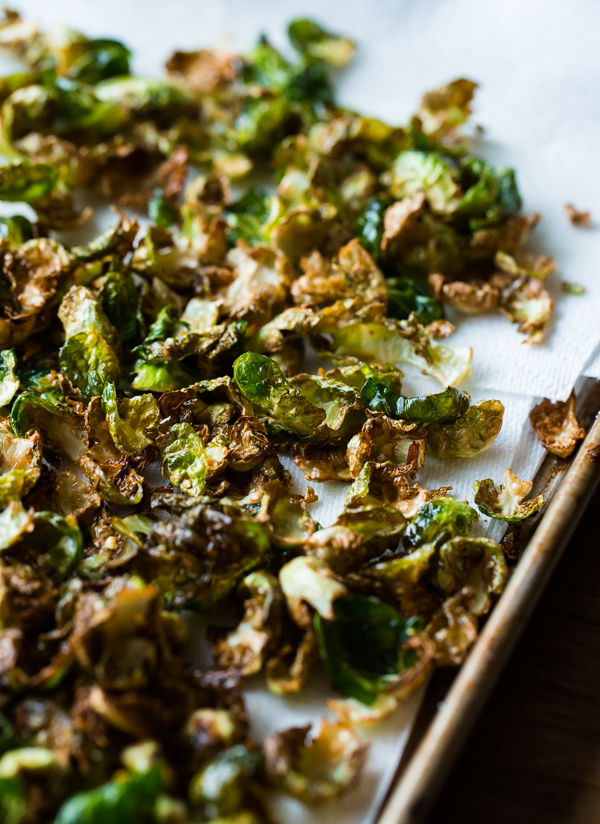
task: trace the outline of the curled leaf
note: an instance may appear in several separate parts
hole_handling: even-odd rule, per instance
[[[285,596],[290,614],[295,622],[300,626],[306,626],[310,624],[311,618],[306,606],[308,603],[320,616],[330,619],[334,616],[334,603],[336,599],[347,594],[347,588],[337,580],[335,575],[325,562],[319,560],[315,557],[300,556],[287,563],[281,570],[279,576],[281,587]]]
[[[265,758],[265,771],[268,781],[278,789],[306,803],[313,804],[325,802],[335,797],[355,784],[366,759],[368,746],[362,742],[357,733],[344,724],[324,718],[312,735],[310,726],[293,728],[269,735],[263,743]]]
[[[459,535],[447,541],[440,549],[439,564],[436,576],[436,584],[446,596],[457,595],[465,587],[471,591],[464,597],[464,605],[475,615],[485,614],[490,608],[492,595],[501,593],[507,578],[507,567],[502,550],[496,542],[483,538],[475,538]]]
[[[207,455],[202,441],[190,424],[186,423],[175,424],[170,431],[166,442],[161,451],[163,473],[174,485],[179,487],[187,494],[194,497],[200,496],[204,489],[209,472]]]
[[[560,457],[565,458],[572,454],[578,442],[585,437],[585,431],[578,423],[575,410],[575,395],[573,391],[566,402],[557,401],[552,402],[546,398],[532,409],[529,416],[532,427],[536,435],[546,449]]]
[[[544,496],[540,495],[528,501],[524,501],[531,490],[534,483],[520,480],[509,467],[505,475],[504,482],[496,488],[492,479],[488,479],[475,482],[475,502],[481,512],[490,517],[511,523],[523,520],[538,511],[544,505]]]
[[[317,614],[315,622],[321,656],[332,678],[334,686],[346,696],[364,705],[367,714],[372,707],[376,719],[389,713],[421,681],[431,655],[431,649],[427,641],[422,644],[414,621],[406,621],[394,608],[374,597],[348,595],[334,602],[334,620],[326,620]],[[343,713],[343,702],[331,702],[334,711]],[[352,716],[352,707],[346,707],[348,721]]]
[[[428,428],[426,443],[426,449],[429,454],[439,458],[450,458],[457,457],[464,458],[473,457],[491,446],[501,429],[504,412],[504,405],[499,400],[486,400],[472,404],[467,411],[450,423],[435,424]]]
[[[14,350],[9,349],[0,351],[0,407],[6,406],[11,401],[18,389],[20,384],[19,379],[15,376],[16,358]]]
[[[361,391],[361,397],[364,403],[374,411],[381,412],[389,417],[415,423],[421,426],[437,423],[445,423],[458,417],[469,409],[469,397],[454,387],[448,387],[444,392],[421,397],[407,397],[390,391],[388,387],[373,378],[368,378]]]

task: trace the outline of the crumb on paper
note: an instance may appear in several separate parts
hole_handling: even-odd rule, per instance
[[[584,286],[574,283],[566,281],[561,281],[561,289],[564,294],[580,296],[585,294],[586,290]]]
[[[577,209],[571,204],[565,204],[565,210],[570,221],[574,226],[581,227],[586,227],[590,225],[591,221],[591,216],[590,211],[582,211]]]

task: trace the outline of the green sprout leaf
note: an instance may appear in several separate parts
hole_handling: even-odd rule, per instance
[[[455,419],[465,412],[469,407],[469,397],[454,387],[449,387],[440,393],[419,397],[409,397],[398,394],[390,390],[388,386],[374,378],[369,377],[361,390],[361,398],[368,408],[374,411],[382,412],[389,417],[415,423],[421,426],[437,423],[447,422]]]
[[[501,429],[504,412],[504,405],[499,400],[488,400],[474,403],[461,415],[452,422],[436,424],[429,428],[426,441],[426,447],[429,454],[441,458],[451,458],[455,457],[464,458],[473,457],[491,446]]]
[[[19,388],[20,384],[19,380],[15,374],[15,370],[17,362],[14,350],[10,349],[0,350],[0,407],[8,405]]]
[[[102,396],[102,403],[107,419],[111,435],[115,444],[124,454],[137,455],[153,443],[153,438],[147,435],[157,428],[160,418],[160,412],[156,399],[151,395],[140,395],[129,398],[118,400],[114,383],[107,383],[104,388]]]
[[[275,361],[263,355],[248,352],[242,355],[234,362],[233,377],[235,384],[242,394],[260,413],[267,415],[286,429],[299,435],[310,435],[321,424],[325,421],[326,415],[325,411],[311,403],[298,388],[288,381]]]
[[[34,203],[52,192],[56,187],[58,180],[58,169],[50,163],[34,163],[24,160],[10,162],[0,167],[0,200],[19,202]]]
[[[529,517],[540,509],[545,501],[544,496],[540,495],[528,501],[524,500],[531,490],[534,483],[520,480],[509,467],[505,475],[504,482],[497,489],[492,479],[476,481],[474,486],[475,494],[474,501],[482,513],[490,517],[511,523],[520,521]]]
[[[507,577],[507,567],[502,550],[497,543],[489,539],[467,537],[463,535],[452,538],[443,545],[440,550],[438,570],[436,574],[436,584],[445,595],[456,595],[467,586],[472,592],[465,600],[465,604],[474,615],[482,615],[490,609],[492,595],[501,593]]]
[[[415,621],[406,621],[396,609],[376,598],[357,595],[349,595],[335,599],[333,606],[335,620],[326,620],[318,614],[314,618],[321,656],[331,676],[335,688],[345,695],[368,705],[373,704],[382,692],[387,690],[396,683],[400,675],[415,664],[417,660],[414,651],[404,651],[403,647],[415,625]]]
[[[296,50],[307,57],[324,62],[337,68],[342,68],[348,64],[352,58],[356,48],[354,42],[348,38],[332,34],[323,29],[320,25],[309,19],[297,19],[288,25],[288,35],[292,44]]]
[[[428,544],[439,544],[453,537],[467,535],[478,516],[474,509],[465,503],[450,497],[443,497],[425,503],[411,519],[404,534],[404,544],[409,547],[418,547]]]
[[[169,433],[166,443],[161,452],[163,473],[173,484],[192,497],[199,497],[203,493],[209,471],[207,454],[201,439],[189,423],[181,423],[173,426]]]
[[[161,785],[160,767],[156,764],[144,773],[129,773],[89,791],[78,793],[64,803],[54,820],[54,824],[104,824],[107,820],[113,824],[127,824],[134,819],[144,824],[152,822],[154,805]]]

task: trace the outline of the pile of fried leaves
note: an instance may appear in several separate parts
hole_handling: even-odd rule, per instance
[[[15,216],[0,222],[0,819],[7,824],[200,824],[259,824],[266,821],[260,796],[269,786],[309,803],[327,800],[355,783],[367,752],[352,724],[381,719],[394,710],[435,666],[461,663],[508,572],[502,550],[494,541],[469,535],[478,514],[443,488],[428,492],[415,479],[426,458],[468,458],[488,447],[500,431],[504,406],[494,399],[474,402],[456,387],[469,372],[472,350],[439,342],[453,330],[444,313],[502,310],[534,342],[540,340],[553,305],[543,283],[554,262],[518,250],[540,216],[523,214],[514,174],[471,155],[458,128],[467,120],[475,84],[461,79],[427,95],[407,128],[394,127],[335,105],[330,74],[350,60],[355,44],[304,19],[288,27],[296,58],[292,63],[264,40],[243,56],[205,50],[172,55],[163,81],[130,75],[130,51],[116,40],[87,38],[70,30],[49,38],[11,11],[0,23],[0,44],[22,60],[24,69],[0,81],[0,200],[30,204],[38,219]],[[321,659],[337,695],[320,727],[287,729],[255,743],[243,699],[243,679],[259,674],[276,696],[299,692]],[[322,529],[308,511],[315,491],[297,494],[279,456],[292,455],[308,481],[342,481],[349,485],[344,509],[334,525]],[[476,502],[485,514],[512,522],[531,515],[543,502],[523,501],[532,486],[509,474],[499,489],[491,479],[478,482]],[[113,228],[83,247],[60,242],[60,232],[86,222],[91,210],[77,207],[82,188],[99,192],[124,209]],[[403,363],[439,380],[440,392],[416,398],[402,393]],[[189,612],[200,613],[211,649],[210,663],[194,667],[190,650],[199,640]],[[267,188],[247,187],[234,199],[231,184],[265,169],[275,178]],[[307,345],[328,365],[315,375],[302,372]],[[141,231],[134,212],[149,216]]]

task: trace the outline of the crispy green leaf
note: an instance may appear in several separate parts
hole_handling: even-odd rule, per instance
[[[299,435],[309,435],[325,420],[326,414],[324,410],[314,405],[291,383],[286,379],[275,361],[265,356],[249,352],[238,358],[234,363],[233,372],[234,383],[247,400],[261,413],[267,415],[286,429]]]
[[[377,260],[381,253],[381,244],[384,232],[384,215],[386,210],[390,204],[388,198],[374,197],[368,201],[364,210],[359,217],[356,224],[356,233],[359,240],[364,249],[368,252]]]
[[[309,804],[321,803],[332,799],[354,784],[367,756],[368,748],[361,740],[357,733],[345,724],[324,718],[311,736],[309,726],[292,728],[269,735],[263,745],[265,756],[265,772],[268,780],[279,790]]]
[[[171,428],[166,442],[161,452],[163,474],[176,486],[180,488],[188,495],[195,497],[200,496],[204,489],[209,472],[207,455],[201,439],[189,423],[178,423]]]
[[[241,745],[237,745],[219,754],[198,772],[190,781],[189,794],[193,804],[201,807],[208,818],[212,819],[234,813],[242,806],[248,782],[260,764],[260,754]]]
[[[33,527],[33,512],[27,512],[23,507],[20,501],[9,501],[6,507],[0,514],[0,550],[6,550],[21,538],[27,532],[31,531]]]
[[[104,824],[109,821],[113,824],[129,824],[133,819],[143,824],[151,824],[153,817],[153,809],[161,784],[160,769],[157,764],[144,773],[130,773],[121,776],[95,789],[79,793],[65,802],[58,812],[53,824]]]
[[[14,161],[0,167],[0,200],[33,203],[49,194],[55,189],[58,179],[58,169],[48,163],[32,163],[21,159],[21,161]]]
[[[69,338],[59,352],[59,363],[62,370],[79,389],[86,400],[90,400],[93,396],[101,395],[105,387],[108,383],[117,381],[120,374],[120,366],[114,351],[96,328],[92,326],[88,332],[81,332]]]
[[[495,440],[501,429],[504,411],[504,405],[498,400],[478,401],[470,406],[467,411],[451,422],[432,425],[428,430],[426,445],[427,452],[438,458],[451,458],[455,457],[466,458],[476,455],[488,448]]]
[[[469,397],[452,386],[440,393],[419,397],[409,397],[401,395],[389,390],[387,386],[374,378],[368,378],[361,391],[362,400],[371,410],[381,412],[392,418],[416,423],[421,426],[425,425],[450,421],[462,414],[469,408]]]
[[[51,572],[63,577],[79,563],[83,554],[83,539],[75,518],[71,516],[66,517],[50,511],[39,511],[34,514],[33,531],[28,540],[36,551],[44,550],[44,564]]]
[[[466,586],[472,591],[465,599],[465,605],[476,615],[482,615],[489,610],[491,603],[491,596],[502,592],[507,576],[507,567],[502,550],[496,542],[485,538],[474,538],[459,535],[444,543],[440,550],[438,569],[436,575],[436,584],[445,595],[456,595]]]
[[[468,347],[460,347],[454,348],[438,343],[427,336],[423,330],[416,329],[414,334],[411,330],[397,327],[390,320],[389,325],[381,323],[352,323],[345,327],[329,330],[333,340],[333,351],[338,354],[354,356],[367,362],[390,363],[397,365],[404,363],[412,364],[438,380],[443,384],[452,386],[462,381],[469,374],[472,355],[472,350]]]
[[[14,350],[10,349],[0,350],[0,407],[6,406],[11,401],[18,389],[20,384],[19,379],[15,376],[16,358]]]
[[[50,391],[39,394],[33,391],[26,391],[16,397],[11,410],[11,425],[16,435],[22,438],[34,430],[39,430],[44,437],[45,443],[52,444],[71,459],[76,460],[84,449],[79,428],[81,421],[74,413],[73,408],[66,403],[63,398]]]
[[[21,215],[13,215],[12,217],[6,218],[0,218],[0,237],[4,237],[8,238],[13,246],[18,246],[33,238],[33,227],[30,221],[25,217]]]
[[[25,783],[19,775],[14,777],[0,778],[0,813],[4,824],[25,824],[28,816],[26,798],[26,790]]]
[[[426,325],[436,320],[443,318],[443,309],[441,304],[413,279],[404,277],[395,277],[387,280],[388,298],[388,316],[400,319],[407,319],[412,312],[416,312],[422,324]]]
[[[490,517],[506,521],[510,523],[520,521],[532,515],[542,507],[545,501],[544,496],[540,495],[528,501],[524,501],[531,490],[534,483],[520,480],[509,467],[505,475],[504,482],[497,489],[492,479],[476,481],[474,486],[475,494],[474,501],[482,513]]]
[[[473,523],[478,517],[474,509],[465,503],[450,497],[443,497],[425,503],[411,519],[406,529],[403,540],[407,547],[418,547],[428,544],[440,544],[453,537],[467,535]]]
[[[300,556],[290,561],[280,569],[279,578],[281,587],[286,599],[289,613],[298,625],[303,626],[310,622],[304,603],[308,603],[318,614],[327,619],[333,619],[334,615],[333,606],[336,599],[348,594],[347,588],[337,580],[334,574],[327,564],[314,557],[306,556]]]
[[[141,325],[139,307],[139,294],[130,273],[115,270],[107,273],[103,279],[99,297],[104,313],[116,331],[119,340],[123,343],[131,343],[137,337]]]
[[[255,674],[261,670],[269,653],[273,651],[281,636],[284,600],[277,578],[269,572],[255,571],[246,576],[237,590],[244,595],[244,616],[237,627],[216,643],[214,652],[220,667],[236,666],[246,676]]]
[[[179,211],[176,205],[164,195],[162,189],[158,188],[154,190],[153,195],[148,204],[148,215],[151,221],[157,225],[166,228],[170,227],[177,222],[179,215]]]
[[[67,71],[70,77],[83,83],[93,85],[103,80],[113,77],[128,75],[131,53],[127,47],[119,41],[105,38],[90,39],[82,38],[73,43],[69,51],[69,63]]]
[[[461,78],[429,92],[424,95],[417,113],[413,121],[413,125],[417,125],[419,130],[433,142],[445,143],[452,140],[455,136],[456,129],[465,122],[471,111],[470,104],[477,84],[470,80]]]
[[[457,166],[447,157],[436,152],[406,151],[399,153],[390,170],[390,190],[394,197],[400,199],[411,196],[419,192],[424,192],[430,207],[435,214],[447,214],[452,212],[460,205],[461,192]]]
[[[348,595],[334,600],[334,620],[327,620],[315,614],[315,624],[321,656],[331,676],[335,688],[345,695],[356,699],[367,705],[373,704],[380,694],[396,683],[400,675],[416,663],[416,655],[412,650],[405,652],[403,647],[415,625],[414,621],[406,621],[396,609],[376,598],[357,595]]]
[[[160,419],[160,412],[156,399],[151,395],[139,395],[131,398],[117,399],[116,389],[113,383],[107,383],[102,394],[102,403],[107,419],[111,435],[116,446],[124,453],[130,455],[137,455],[153,443],[153,437],[149,437],[148,433],[155,432]]]
[[[323,29],[320,25],[309,19],[297,19],[288,25],[288,35],[292,44],[297,51],[306,56],[329,64],[337,68],[342,68],[348,64],[352,58],[355,50],[355,43],[348,38],[332,34]]]

